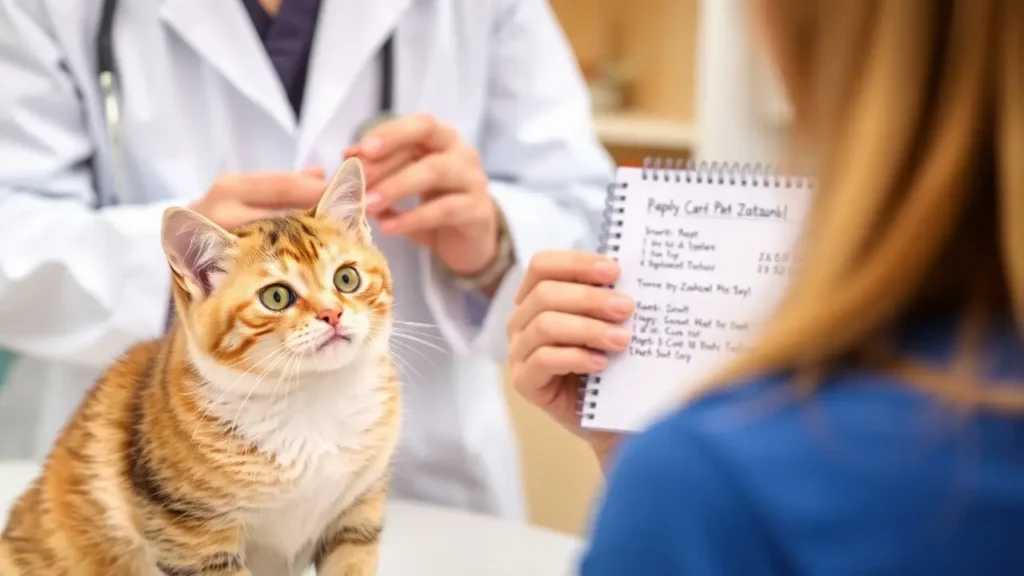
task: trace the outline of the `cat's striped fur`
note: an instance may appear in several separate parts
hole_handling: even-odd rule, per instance
[[[390,273],[382,255],[371,244],[364,216],[362,170],[357,160],[347,161],[338,171],[317,208],[256,223],[228,233],[189,211],[171,209],[164,220],[165,247],[171,264],[178,319],[166,338],[136,345],[107,370],[60,435],[39,477],[15,504],[0,542],[0,576],[241,575],[294,576],[314,564],[320,574],[357,576],[375,574],[390,462],[400,428],[401,400],[398,380],[388,353],[392,302]],[[265,287],[277,284],[288,286],[296,298],[284,310],[272,310],[261,298]],[[334,272],[355,269],[361,282],[357,289],[341,291]]]

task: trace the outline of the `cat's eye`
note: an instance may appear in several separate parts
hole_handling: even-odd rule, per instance
[[[259,294],[260,301],[267,308],[274,311],[282,311],[291,305],[295,300],[295,294],[290,288],[282,284],[273,284],[262,289]]]
[[[357,270],[351,266],[342,266],[334,273],[334,283],[337,289],[344,293],[351,293],[356,291],[360,286],[361,279]]]

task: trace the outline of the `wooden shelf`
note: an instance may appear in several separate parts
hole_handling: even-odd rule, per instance
[[[627,110],[640,111],[653,116],[687,120],[694,118],[697,29],[700,0],[550,0],[553,9],[570,43],[582,69],[592,76],[611,67],[621,81],[621,96]]]
[[[595,126],[600,139],[607,147],[649,148],[693,153],[698,145],[696,131],[690,122],[644,114],[628,112],[624,113],[602,114],[595,115]]]

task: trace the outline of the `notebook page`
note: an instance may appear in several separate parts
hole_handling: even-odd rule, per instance
[[[622,274],[615,287],[637,300],[637,311],[626,324],[634,337],[627,353],[613,357],[605,371],[591,378],[584,400],[584,427],[637,432],[663,413],[679,408],[684,398],[715,370],[750,343],[778,303],[798,262],[792,249],[802,226],[811,192],[805,180],[786,188],[784,178],[759,177],[756,186],[749,180],[712,177],[690,173],[692,182],[687,183],[684,172],[661,173],[658,181],[641,178],[641,169],[621,168],[619,174],[622,214],[612,215],[610,247],[617,245]]]

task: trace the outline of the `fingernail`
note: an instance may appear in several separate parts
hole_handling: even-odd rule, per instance
[[[382,143],[379,137],[369,136],[360,143],[360,145],[365,152],[371,155],[376,154],[379,150],[382,144]]]
[[[631,337],[631,333],[627,329],[620,327],[615,327],[607,329],[605,336],[607,342],[616,347],[623,347],[629,344]]]
[[[594,267],[597,272],[602,275],[607,277],[611,277],[617,274],[619,268],[616,262],[608,259],[602,259],[595,262]]]
[[[366,194],[364,201],[367,209],[375,208],[379,204],[381,200],[380,194],[374,192]]]
[[[605,354],[597,352],[590,352],[591,359],[596,368],[599,369],[603,368],[607,363],[607,357]]]
[[[619,294],[615,294],[608,299],[608,308],[615,313],[625,315],[631,313],[633,309],[633,302],[629,297]]]

